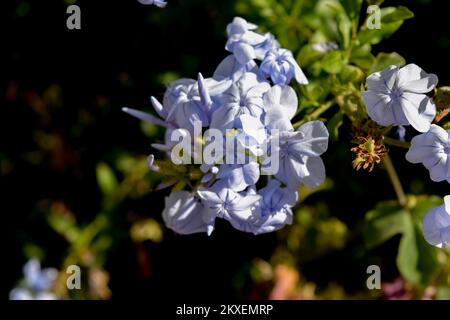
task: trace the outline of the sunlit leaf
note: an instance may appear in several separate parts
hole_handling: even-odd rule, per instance
[[[96,168],[97,182],[100,188],[100,189],[104,195],[109,195],[113,193],[117,188],[118,184],[117,180],[111,168],[105,163],[99,163]]]

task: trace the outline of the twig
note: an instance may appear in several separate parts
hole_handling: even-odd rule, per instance
[[[390,157],[387,153],[382,158],[383,163],[385,167],[398,199],[398,201],[401,206],[405,206],[406,204],[406,197],[399,178],[394,167]]]

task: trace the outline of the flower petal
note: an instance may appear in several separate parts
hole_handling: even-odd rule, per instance
[[[438,82],[438,77],[434,74],[428,74],[425,72],[418,66],[414,64],[408,64],[399,70],[397,78],[399,88],[405,91],[415,93],[426,93],[430,91],[435,88]]]
[[[436,109],[434,105],[430,102],[428,97],[424,95],[420,94],[407,93],[405,92],[402,96],[400,102],[401,107],[404,114],[409,123],[419,132],[425,132],[429,130],[432,121],[436,113]]]

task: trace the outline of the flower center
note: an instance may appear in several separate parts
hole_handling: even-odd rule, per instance
[[[393,100],[399,100],[402,96],[403,92],[401,91],[402,90],[397,89],[393,90],[390,94],[390,98]]]

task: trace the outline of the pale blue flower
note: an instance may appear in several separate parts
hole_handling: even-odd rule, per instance
[[[53,286],[57,276],[58,272],[56,269],[52,268],[41,269],[40,261],[34,258],[26,263],[23,269],[24,276],[24,280],[21,285],[10,292],[10,300],[54,300],[58,298],[49,291]]]
[[[255,161],[250,161],[249,163],[241,164],[224,164],[220,166],[219,172],[217,177],[220,179],[220,185],[238,192],[245,190],[248,186],[256,184],[259,179],[260,175],[260,171],[259,164]]]
[[[270,89],[270,85],[266,82],[259,80],[256,74],[252,73],[245,73],[238,81],[231,85],[231,87],[221,95],[221,106],[213,113],[210,127],[222,130],[236,127],[235,121],[241,114],[249,114],[255,117],[259,118],[262,114],[264,110],[263,101],[263,94]]]
[[[423,226],[422,228],[425,240],[430,244],[435,246],[439,248],[450,245],[450,196],[448,195],[444,197],[444,204],[430,209],[426,215],[423,220]]]
[[[326,151],[328,146],[328,139],[329,135],[326,126],[320,121],[312,121],[304,124],[297,130],[297,134],[293,135],[281,144],[279,152],[280,160],[280,167],[276,177],[290,188],[296,190],[302,184],[312,188],[318,187],[325,179],[325,168],[320,155]]]
[[[216,218],[222,218],[228,220],[233,226],[236,221],[244,220],[252,216],[252,209],[260,199],[260,195],[252,194],[238,193],[230,189],[222,187],[218,185],[215,185],[208,189],[204,188],[200,188],[197,192],[203,203],[206,209],[208,218],[207,219],[209,227],[208,231],[209,235],[214,229],[214,222]]]
[[[238,81],[246,72],[250,72],[258,74],[258,67],[255,61],[251,60],[245,64],[240,64],[233,55],[230,55],[225,58],[221,62],[216,69],[212,77],[217,80],[225,80],[230,79],[234,82]]]
[[[205,222],[205,210],[201,202],[197,199],[195,195],[187,191],[178,191],[172,193],[167,197],[165,199],[165,207],[162,216],[167,227],[180,234],[189,234],[203,232],[207,232],[207,225]]]
[[[286,49],[279,48],[275,48],[267,52],[262,62],[260,67],[260,71],[264,77],[270,77],[273,83],[279,85],[284,85],[289,84],[292,78],[295,78],[298,83],[303,84],[308,84],[308,80],[294,58],[291,51]]]
[[[281,131],[286,131],[293,130],[291,119],[295,116],[298,105],[298,101],[296,93],[291,87],[275,85],[270,90],[266,92],[263,98],[265,112],[264,117],[264,124],[271,129],[277,129]]]
[[[222,93],[229,88],[232,82],[229,78],[219,81],[212,78],[204,79],[200,72],[197,81],[190,79],[181,79],[174,82],[168,87],[164,96],[163,105],[153,96],[150,100],[155,111],[163,119],[160,119],[150,114],[130,108],[122,108],[123,111],[131,115],[144,121],[171,129],[182,128],[192,132],[194,124],[194,122],[200,122],[203,127],[208,126],[210,121],[212,112],[217,106],[214,105]]]
[[[430,127],[430,125],[436,114],[436,107],[425,94],[433,89],[437,85],[438,79],[436,75],[425,73],[421,68],[414,64],[409,64],[401,68],[393,65],[380,72],[373,73],[367,79],[368,90],[362,93],[365,105],[370,118],[381,126],[400,125],[406,125],[411,124],[418,132],[426,132]]]
[[[168,3],[164,0],[138,0],[139,3],[146,5],[152,5],[152,4],[160,8],[164,8],[167,4]]]
[[[192,83],[194,84],[183,86],[179,86],[178,89],[176,98],[173,105],[172,109],[167,118],[168,121],[174,120],[177,125],[182,128],[192,128],[195,121],[200,121],[204,127],[209,125],[208,115],[206,106],[204,105],[199,93],[197,83]]]
[[[259,194],[260,198],[259,201],[253,203],[248,209],[241,213],[232,215],[226,218],[235,228],[241,231],[253,233],[254,235],[275,231],[280,229],[287,224],[291,224],[293,215],[291,208],[297,202],[297,192],[285,188],[281,188],[279,181],[273,179],[268,182],[266,187],[256,192],[256,186],[249,186],[246,192],[240,193],[246,197],[253,197]]]
[[[275,179],[273,179],[268,182],[267,186],[257,192],[261,197],[259,205],[259,210],[256,210],[256,218],[254,224],[256,227],[252,232],[256,234],[271,232],[278,230],[285,226],[287,224],[292,224],[293,214],[291,208],[296,204],[298,196],[296,192],[289,189],[280,187],[280,182]]]
[[[173,108],[174,108],[175,104],[179,97],[181,91],[185,91],[192,86],[194,86],[196,82],[194,79],[186,78],[181,78],[170,83],[167,88],[164,94],[163,101],[163,107],[166,111],[165,112],[164,118],[167,118],[167,115],[171,113]]]
[[[239,129],[240,133],[236,135],[236,139],[238,143],[238,147],[242,147],[246,154],[254,157],[250,157],[250,159],[254,159],[262,154],[264,145],[268,137],[266,128],[260,120],[256,117],[246,114],[244,114],[238,117],[238,124],[237,128]],[[242,151],[238,149],[237,152]]]
[[[412,163],[421,163],[429,170],[431,179],[436,182],[444,181],[444,180],[450,183],[450,141],[449,132],[437,125],[432,124],[429,131],[425,133],[416,136],[412,139],[410,148],[405,156],[407,160]]]
[[[226,30],[228,37],[232,36],[236,34],[243,34],[246,32],[257,29],[257,25],[254,24],[246,21],[246,20],[240,17],[235,17],[232,22],[227,25]]]
[[[268,33],[263,35],[257,33],[253,31],[257,26],[248,22],[242,18],[238,17],[235,17],[232,22],[227,27],[228,40],[226,44],[225,49],[232,53],[238,62],[243,65],[254,59],[263,59],[267,51],[279,45],[271,34]]]

